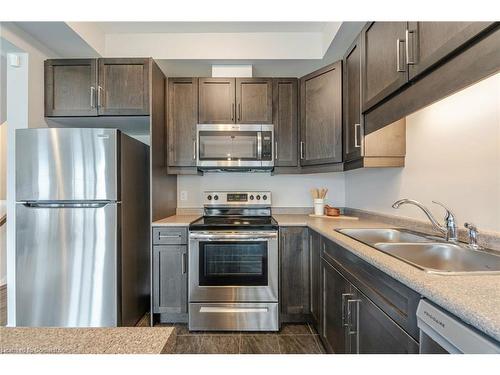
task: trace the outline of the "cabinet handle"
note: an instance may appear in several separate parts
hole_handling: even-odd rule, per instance
[[[278,143],[279,142],[275,141],[275,159],[278,160]]]
[[[362,301],[358,299],[347,300],[348,319],[348,323],[347,334],[352,337],[353,336],[355,340],[355,353],[359,353],[359,303]],[[353,310],[352,306],[354,303],[356,307],[355,310],[355,315],[352,310]],[[353,322],[355,322],[355,329],[353,329]],[[354,320],[353,318],[354,315]]]
[[[397,72],[404,72],[407,70],[403,67],[402,69],[401,66],[401,60],[400,62],[401,52],[400,47],[401,43],[405,43],[403,42],[405,41],[399,38],[397,40]]]
[[[196,140],[194,141],[193,142],[193,160],[196,160],[197,152],[196,148],[197,144]]]
[[[98,86],[98,97],[97,99],[98,103],[98,107],[101,107],[102,103],[102,93],[101,95],[102,90],[103,90],[101,86]]]
[[[95,108],[95,88],[96,87],[92,86],[90,88],[90,104],[91,108]]]
[[[349,297],[353,297],[353,294],[349,293],[342,293],[341,298],[342,319],[342,325],[347,328],[348,324],[346,310],[347,305],[346,302],[346,298]]]
[[[414,40],[413,36],[416,32],[413,30],[408,30],[407,28],[406,33],[405,47],[406,51],[406,63],[409,65],[415,65],[416,61],[413,59],[415,50],[414,45]],[[409,39],[410,37],[410,33],[412,36],[412,41],[411,46],[412,54],[411,52],[412,57],[410,60],[410,53],[409,51],[410,47],[410,43]]]
[[[181,238],[181,235],[180,234],[176,235],[161,235],[161,233],[158,237],[159,239],[168,238]]]
[[[181,263],[182,273],[182,274],[186,274],[187,272],[187,266],[186,257],[186,253],[182,253]]]
[[[241,103],[238,103],[238,121],[242,120],[241,119]]]
[[[310,289],[309,287],[310,299],[310,311],[311,313],[315,313],[313,303],[313,286],[312,282],[313,270],[312,259],[313,255],[312,242],[312,235],[309,235],[309,283]]]
[[[355,148],[358,148],[362,146],[359,143],[358,134],[358,130],[360,130],[360,124],[358,123],[356,124],[354,124],[355,136]]]
[[[302,140],[300,143],[300,159],[304,159],[304,143]]]
[[[235,122],[234,121],[235,113],[235,105],[236,104],[232,103],[231,108],[231,121]]]

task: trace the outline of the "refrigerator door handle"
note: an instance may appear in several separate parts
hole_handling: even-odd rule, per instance
[[[27,207],[34,208],[100,208],[104,207],[109,204],[114,203],[119,203],[121,202],[103,201],[98,201],[94,202],[23,202],[22,204]]]

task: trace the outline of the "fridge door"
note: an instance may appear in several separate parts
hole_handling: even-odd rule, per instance
[[[119,205],[115,204],[94,202],[69,205],[47,204],[16,204],[16,239],[17,243],[16,258],[16,322],[17,326],[88,327],[119,326],[118,292],[118,251]]]
[[[119,200],[118,180],[119,176],[118,149],[118,130],[112,129],[43,128],[45,129],[21,129],[16,131],[16,201],[50,201]]]

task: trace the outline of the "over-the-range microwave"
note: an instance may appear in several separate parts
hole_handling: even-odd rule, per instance
[[[198,169],[206,171],[262,171],[271,170],[274,166],[274,126],[271,124],[197,124],[196,146],[196,160]]]

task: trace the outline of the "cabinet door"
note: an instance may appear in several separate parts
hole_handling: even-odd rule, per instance
[[[248,124],[272,124],[272,79],[262,78],[236,78],[237,123]]]
[[[55,60],[46,60],[44,65],[45,81],[45,116],[51,117],[64,116],[97,116],[97,59],[57,59]]]
[[[280,229],[280,252],[281,274],[281,313],[283,321],[302,321],[309,313],[309,258],[307,228],[301,227],[285,227]]]
[[[372,22],[366,26],[362,33],[363,43],[363,55],[362,53],[363,75],[362,79],[363,85],[363,111],[365,111],[392,93],[405,84],[408,80],[408,71],[406,63],[405,52],[406,22]]]
[[[344,116],[343,121],[344,151],[344,161],[349,161],[358,159],[362,157],[363,129],[363,117],[361,111],[361,37],[358,37],[351,46],[344,57],[343,64],[343,112]]]
[[[491,22],[409,22],[408,29],[408,41],[407,58],[409,66],[409,78],[412,79],[416,77],[427,69],[432,66],[476,36],[494,24]]]
[[[419,344],[412,338],[398,325],[369,299],[365,295],[354,287],[355,296],[347,302],[347,306],[348,324],[347,333],[350,337],[351,353],[368,354],[403,354],[407,353],[418,354],[419,350]]]
[[[183,314],[187,313],[187,246],[181,245],[167,245],[165,246],[154,246],[153,251],[154,255],[153,260],[153,309],[155,313]]]
[[[99,115],[149,115],[150,111],[149,106],[149,85],[150,59],[136,58],[107,58],[103,59],[99,59],[99,66],[98,79],[99,83],[98,92],[98,97]]]
[[[346,343],[346,328],[345,330],[346,318],[345,314],[347,301],[351,296],[351,285],[347,280],[326,261],[322,258],[321,263],[321,288],[322,292],[321,303],[322,310],[321,315],[321,325],[320,336],[328,352],[340,354],[349,353]]]
[[[199,122],[207,124],[230,124],[236,122],[235,115],[235,78],[199,78]]]
[[[185,167],[196,166],[196,126],[198,119],[198,80],[195,78],[168,78],[168,104],[167,108],[168,114],[167,130],[168,138],[168,165],[171,166]]]
[[[309,280],[310,288],[310,312],[314,321],[316,330],[320,332],[321,311],[320,294],[320,276],[321,260],[320,255],[321,251],[320,246],[320,235],[310,230],[309,233],[309,249],[310,281]]]
[[[289,166],[293,167],[298,165],[298,80],[295,78],[285,79],[287,78],[279,78],[274,80],[273,85],[273,116],[275,144],[275,167],[282,167]]]
[[[311,165],[337,163],[342,161],[342,101],[341,60],[301,78],[300,88],[301,114],[301,138],[300,149],[301,165]]]

